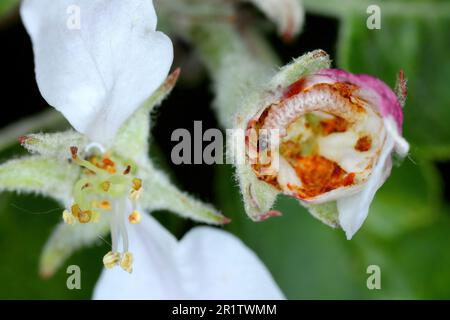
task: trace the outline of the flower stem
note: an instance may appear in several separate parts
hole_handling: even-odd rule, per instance
[[[215,23],[205,23],[194,27],[191,32],[192,40],[199,49],[202,57],[213,79],[216,98],[214,105],[221,125],[225,128],[233,128],[233,117],[241,104],[242,99],[261,84],[268,80],[273,74],[278,61],[271,49],[258,34],[252,30],[239,30],[232,23],[222,22]]]

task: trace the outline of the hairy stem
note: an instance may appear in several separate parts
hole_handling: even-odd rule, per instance
[[[240,101],[251,91],[261,83],[268,80],[272,75],[278,61],[271,49],[258,34],[250,30],[244,31],[238,30],[232,23],[218,22],[199,25],[192,29],[192,39],[198,48],[213,80],[213,85],[216,96],[214,105],[221,125],[226,128],[233,128],[233,117],[240,105]]]

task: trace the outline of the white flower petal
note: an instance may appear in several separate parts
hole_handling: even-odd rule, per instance
[[[299,33],[303,25],[305,12],[304,14],[302,0],[246,0],[253,3],[273,21],[277,24],[280,33],[289,40],[291,38]]]
[[[166,78],[173,59],[173,49],[170,39],[160,32],[156,32],[156,16],[152,2],[148,0],[57,0],[24,0],[21,9],[22,19],[31,37],[35,56],[36,76],[39,89],[47,102],[61,112],[78,131],[87,134],[92,141],[109,144],[118,129],[123,123]],[[76,19],[79,12],[79,29]]]
[[[133,273],[129,274],[118,268],[103,271],[94,292],[94,299],[284,299],[282,294],[265,267],[257,257],[234,236],[224,231],[209,227],[199,227],[192,230],[179,242],[153,218],[148,215],[143,215],[141,223],[130,227],[129,232],[131,251],[134,256]]]
[[[389,176],[392,165],[390,156],[394,147],[394,138],[389,134],[387,134],[385,142],[377,162],[372,172],[364,186],[361,192],[348,197],[342,198],[337,200],[337,206],[339,214],[339,222],[347,237],[350,240],[359,229],[367,217],[370,205],[374,197],[376,192],[381,186],[387,178]]]
[[[391,135],[394,140],[395,144],[395,150],[397,154],[401,157],[405,157],[408,154],[409,150],[409,144],[406,140],[399,132],[398,127],[393,117],[389,117],[385,118],[384,123],[386,129],[389,135]]]

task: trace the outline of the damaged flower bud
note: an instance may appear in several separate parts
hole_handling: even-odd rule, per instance
[[[341,70],[331,69],[322,69],[312,74],[303,76],[287,87],[280,89],[279,99],[264,107],[248,122],[247,131],[258,133],[247,137],[247,150],[257,150],[258,155],[267,150],[268,132],[279,131],[279,139],[270,139],[278,144],[271,147],[270,161],[263,164],[259,162],[251,164],[253,172],[258,178],[284,194],[298,198],[306,206],[322,204],[336,201],[339,223],[349,238],[359,229],[367,215],[370,204],[376,191],[384,182],[389,175],[392,166],[391,154],[394,150],[401,156],[405,156],[409,148],[408,143],[401,137],[403,117],[401,104],[392,90],[378,79],[365,75],[354,75]]]

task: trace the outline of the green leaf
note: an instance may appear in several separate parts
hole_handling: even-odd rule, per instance
[[[361,15],[366,13],[367,8],[371,5],[377,5],[381,7],[383,16],[397,16],[401,15],[405,17],[424,17],[428,18],[449,17],[450,5],[447,0],[409,0],[405,1],[397,0],[386,0],[382,1],[378,0],[298,0],[303,2],[307,11],[311,13],[336,17],[342,17],[351,14],[357,14]]]
[[[375,290],[370,293],[370,297],[378,299],[447,299],[450,295],[450,290],[447,284],[450,280],[450,271],[448,267],[450,263],[450,252],[445,244],[450,242],[450,220],[448,216],[450,211],[448,206],[441,209],[439,213],[440,218],[432,224],[406,233],[399,237],[387,240],[378,238],[367,232],[363,231],[356,239],[357,252],[363,265],[377,265],[381,268],[382,290]]]
[[[338,48],[338,66],[356,73],[365,73],[373,75],[393,86],[397,72],[403,68],[408,79],[409,94],[404,112],[404,135],[411,143],[413,152],[418,149],[431,150],[441,150],[439,155],[442,159],[446,150],[446,158],[450,158],[450,127],[447,122],[450,117],[450,92],[448,88],[448,80],[450,76],[450,65],[448,61],[448,53],[450,49],[450,41],[448,41],[448,31],[450,27],[450,10],[446,11],[446,15],[439,14],[431,19],[424,15],[408,16],[400,10],[396,11],[391,11],[389,15],[383,15],[384,9],[382,5],[382,19],[381,30],[370,30],[365,27],[367,16],[364,12],[348,14],[342,17],[342,23]],[[420,4],[412,3],[402,5],[406,11]],[[433,3],[426,2],[419,5],[423,8],[427,3],[429,8],[440,9]]]
[[[13,10],[19,6],[20,0],[2,0],[0,3],[0,19],[7,16],[11,14]]]
[[[72,187],[76,180],[79,174],[79,168],[66,162],[49,159],[46,159],[40,156],[32,156],[8,161],[0,166],[0,192],[7,191],[14,191],[20,193],[31,193],[50,197],[59,201],[63,204],[67,202],[71,197]]]
[[[421,160],[417,163],[413,163],[410,159],[406,159],[399,167],[393,167],[391,175],[386,182],[377,193],[370,209],[368,218],[363,227],[374,233],[378,236],[387,237],[394,237],[419,228],[430,225],[441,217],[442,204],[440,187],[441,182],[434,166],[426,161]]]

